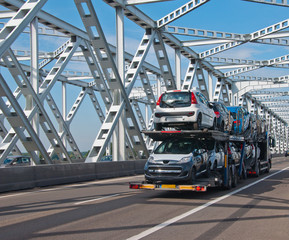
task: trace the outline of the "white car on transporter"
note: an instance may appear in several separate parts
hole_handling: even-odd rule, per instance
[[[154,115],[154,126],[157,131],[161,130],[165,127],[171,127],[184,130],[197,130],[205,128],[215,129],[216,123],[216,116],[213,109],[213,106],[199,90],[171,90],[163,93],[159,98],[156,105],[156,109]]]

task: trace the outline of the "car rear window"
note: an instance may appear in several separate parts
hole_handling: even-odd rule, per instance
[[[167,93],[164,93],[162,96],[160,103],[160,107],[163,108],[170,108],[185,107],[189,107],[191,104],[191,93],[189,92],[171,92]]]

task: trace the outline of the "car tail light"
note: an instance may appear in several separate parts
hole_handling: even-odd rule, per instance
[[[197,191],[200,192],[198,191],[205,192],[206,191],[206,187],[204,186],[196,186],[196,191]]]
[[[158,107],[160,105],[161,99],[163,95],[163,93],[159,98],[156,104]]]
[[[198,104],[197,100],[193,92],[191,94],[191,104]]]
[[[140,188],[139,184],[130,184],[129,187],[131,189],[139,189]]]
[[[216,111],[215,110],[215,114],[218,119],[220,116],[220,112]]]
[[[240,124],[240,120],[235,120],[234,123],[239,126]]]

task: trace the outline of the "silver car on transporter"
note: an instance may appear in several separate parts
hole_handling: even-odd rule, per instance
[[[164,92],[158,99],[154,116],[154,122],[155,130],[160,130],[166,127],[171,127],[179,129],[188,130],[192,129],[197,130],[201,129],[206,128],[214,129],[216,125],[216,116],[213,109],[213,106],[199,90],[173,90]]]

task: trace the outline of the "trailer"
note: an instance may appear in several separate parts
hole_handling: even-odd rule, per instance
[[[188,191],[205,192],[208,188],[215,187],[220,187],[225,189],[229,189],[237,186],[239,179],[245,179],[249,176],[258,176],[262,171],[269,172],[271,165],[271,156],[268,143],[267,133],[258,135],[253,138],[249,135],[231,135],[228,133],[215,130],[204,130],[150,131],[142,131],[145,135],[157,142],[165,141],[169,139],[194,139],[198,141],[217,141],[223,143],[225,152],[223,165],[214,171],[211,170],[209,176],[197,178],[192,184],[175,182],[171,181],[167,182],[156,181],[132,182],[128,184],[131,189],[160,190],[171,191]],[[240,156],[237,158],[231,157],[230,148],[230,147],[235,146],[238,150]],[[152,172],[157,173],[170,173],[174,171],[168,168],[164,170],[160,168],[155,168]],[[247,155],[248,146],[254,148],[255,152],[249,158]]]
[[[202,192],[207,191],[207,187],[222,187],[228,189],[237,185],[238,180],[244,176],[245,166],[242,160],[244,158],[240,158],[237,160],[231,158],[228,152],[229,146],[229,142],[241,144],[245,142],[245,138],[242,136],[232,136],[227,133],[214,130],[206,130],[192,130],[170,131],[143,131],[144,134],[155,141],[164,141],[168,139],[195,139],[199,141],[217,141],[222,143],[224,147],[224,161],[222,166],[215,170],[211,172],[209,176],[197,178],[192,184],[177,183],[171,182],[134,182],[130,183],[130,189],[161,190],[195,191]],[[172,171],[168,170],[156,169],[155,172]]]

